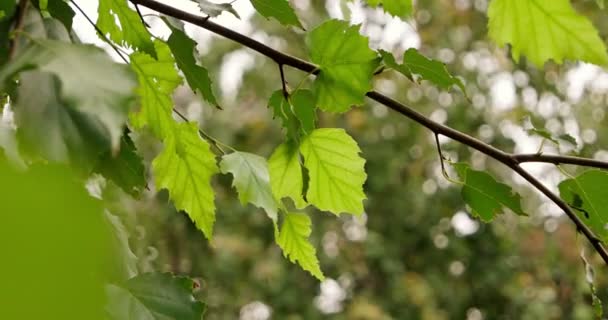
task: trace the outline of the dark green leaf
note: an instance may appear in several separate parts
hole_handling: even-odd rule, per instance
[[[95,171],[101,174],[106,178],[112,181],[126,192],[134,196],[138,196],[146,186],[145,169],[142,158],[138,155],[134,144],[126,131],[121,139],[120,150],[118,154],[114,155],[109,151],[103,154],[97,164]]]
[[[391,53],[381,50],[380,51],[386,65],[401,73],[414,81],[423,80],[429,81],[443,89],[448,89],[453,86],[459,87],[466,96],[466,91],[464,86],[460,79],[451,75],[443,63],[435,60],[429,59],[422,55],[415,48],[410,48],[404,53],[403,62],[402,64],[397,64]]]
[[[272,108],[274,118],[281,118],[282,125],[287,131],[288,137],[298,142],[301,137],[311,133],[315,127],[315,112],[314,97],[311,91],[307,90],[299,90],[289,97],[289,101],[286,100],[281,89],[274,92],[269,101],[268,105]]]
[[[201,320],[205,307],[203,303],[195,299],[192,293],[195,285],[191,279],[166,273],[146,273],[130,279],[122,285],[108,285],[106,290],[109,302],[108,310],[112,320]]]
[[[62,23],[65,27],[68,32],[71,32],[73,20],[75,13],[69,5],[65,1],[61,0],[48,0],[46,8],[42,8],[42,0],[39,4],[37,1],[33,1],[34,5],[38,7],[39,5],[42,10],[46,10],[48,14]]]
[[[525,215],[521,207],[521,196],[515,192],[507,185],[497,182],[492,176],[485,172],[473,170],[466,164],[457,162],[454,166],[463,183],[462,196],[465,201],[471,208],[474,215],[480,218],[484,221],[491,221],[497,214],[501,213],[502,208],[505,207],[520,215]]]
[[[219,108],[219,106],[213,93],[211,85],[211,80],[206,69],[198,65],[194,57],[196,43],[182,31],[176,28],[171,24],[167,22],[167,25],[171,28],[172,33],[167,42],[178,66],[183,72],[188,83],[192,90],[200,92],[205,99],[210,103]]]
[[[303,28],[295,13],[294,9],[292,8],[287,0],[250,0],[255,9],[263,16],[267,18],[273,17],[283,25],[291,25],[296,27]]]
[[[606,227],[608,223],[608,172],[597,170],[591,170],[583,173],[575,178],[565,180],[558,185],[560,196],[564,201],[570,205],[573,210],[593,231],[603,242],[608,241],[608,231]]]

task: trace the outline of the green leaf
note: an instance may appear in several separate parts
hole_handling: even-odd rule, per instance
[[[154,160],[152,164],[152,170],[156,180],[157,189],[167,189],[174,204],[177,209],[186,211],[189,216],[199,229],[205,234],[208,239],[212,239],[212,231],[215,218],[214,192],[211,186],[211,178],[218,170],[214,154],[210,151],[209,144],[200,137],[196,123],[180,123],[175,125],[174,132],[168,135],[164,142],[164,149]]]
[[[99,0],[97,27],[114,42],[123,46],[128,46],[138,51],[142,51],[156,58],[154,49],[156,49],[151,39],[151,35],[143,24],[139,15],[128,6],[127,0]],[[116,23],[116,19],[120,22],[120,26]]]
[[[174,66],[175,62],[168,46],[158,39],[155,43],[158,59],[155,59],[144,53],[136,52],[131,55],[131,66],[136,73],[139,81],[139,85],[137,92],[141,98],[141,110],[130,118],[132,123],[136,128],[141,128],[148,125],[156,136],[160,138],[164,138],[171,132],[174,121],[171,114],[173,105],[172,94],[176,87],[181,84],[182,80]]]
[[[375,7],[381,4],[385,11],[396,17],[404,17],[409,16],[412,12],[413,7],[412,0],[367,0],[368,4],[373,7]]]
[[[342,129],[330,129],[326,128],[315,130],[303,140],[300,150],[305,160],[304,164],[309,173],[309,184],[306,199],[311,204],[322,210],[330,211],[336,214],[343,212],[354,214],[361,214],[364,210],[362,201],[366,198],[362,188],[367,176],[364,169],[365,160],[359,156],[360,150],[356,142]]]
[[[524,128],[530,128],[525,131],[530,135],[535,135],[547,140],[559,146],[560,145],[560,141],[564,141],[576,147],[577,143],[575,138],[569,134],[562,134],[558,136],[555,136],[545,128],[536,126],[530,117],[525,117],[523,124]]]
[[[302,268],[321,281],[324,280],[324,276],[320,268],[315,249],[308,240],[311,233],[311,220],[306,214],[296,213],[287,213],[280,230],[277,243],[281,248],[285,257],[288,257],[291,262],[297,262]]]
[[[136,197],[140,195],[146,185],[145,169],[142,158],[138,155],[134,144],[126,131],[121,138],[120,151],[115,155],[109,151],[103,154],[97,163],[95,171],[101,174],[106,178],[112,181],[118,186],[126,192]]]
[[[265,210],[270,218],[276,222],[277,220],[277,204],[272,195],[267,162],[264,158],[254,154],[243,152],[235,152],[223,156],[220,165],[221,172],[225,174],[231,173],[234,177],[233,181],[233,185],[238,192],[240,201],[243,205],[250,203]]]
[[[183,73],[189,85],[193,91],[197,91],[201,93],[205,100],[219,108],[219,105],[213,93],[210,80],[207,69],[198,65],[194,57],[196,43],[182,31],[167,22],[167,26],[171,29],[172,33],[167,42],[178,66]]]
[[[448,89],[453,86],[459,87],[466,96],[465,87],[460,79],[451,75],[443,63],[435,60],[429,59],[422,55],[415,48],[410,48],[404,53],[403,62],[402,64],[398,64],[392,54],[383,50],[379,50],[380,53],[386,66],[399,72],[413,81],[417,81],[419,79],[429,81],[443,89]]]
[[[319,67],[320,72],[314,83],[314,93],[317,99],[316,105],[323,110],[334,112],[344,112],[349,110],[352,105],[361,105],[364,101],[365,94],[372,89],[371,79],[379,61],[375,52],[369,48],[367,38],[359,34],[359,26],[349,26],[348,22],[335,20],[329,20],[310,32],[307,38],[307,44],[310,51],[311,59]]]
[[[457,162],[454,166],[462,181],[463,185],[461,194],[466,203],[470,206],[473,211],[472,213],[476,216],[487,222],[492,220],[496,214],[501,213],[502,208],[505,207],[520,215],[525,215],[521,207],[521,196],[515,192],[507,185],[497,182],[492,176],[485,172],[473,170],[466,164]]]
[[[591,170],[583,173],[575,178],[565,180],[558,185],[560,196],[591,229],[603,242],[608,241],[608,231],[606,227],[608,223],[608,187],[608,172],[597,170]]]
[[[111,319],[116,320],[134,319],[143,320],[200,320],[205,310],[204,304],[196,299],[192,293],[195,284],[191,279],[177,276],[167,273],[146,273],[130,279],[120,286],[111,284],[106,287],[108,299],[108,309]]]
[[[42,11],[47,12],[52,17],[56,19],[62,23],[65,27],[68,32],[72,31],[72,26],[73,20],[75,13],[72,9],[67,3],[62,0],[41,1],[42,0],[38,3],[33,0],[33,4]],[[42,5],[46,5],[44,9]]]
[[[278,146],[271,156],[268,163],[269,167],[270,181],[272,192],[277,202],[286,197],[291,198],[294,202],[296,208],[300,209],[306,207],[307,203],[303,198],[304,184],[302,169],[300,162],[298,147],[295,143],[288,141]]]
[[[36,114],[28,115],[38,119],[39,123],[20,123],[30,130],[40,130],[37,125],[44,127],[57,134],[40,132],[38,139],[47,138],[61,144],[73,145],[69,142],[65,143],[59,141],[79,139],[73,135],[78,131],[92,139],[91,133],[95,132],[96,139],[86,143],[100,142],[107,135],[113,149],[117,150],[130,107],[134,98],[133,91],[136,84],[134,77],[126,66],[113,62],[104,51],[94,46],[70,44],[59,41],[37,39],[9,64],[0,70],[0,85],[4,86],[12,77],[24,70],[35,68],[42,72],[55,75],[60,82],[50,84],[53,80],[45,80],[50,87],[41,88],[50,100],[46,102],[40,98],[25,95],[36,95],[35,85],[21,83],[29,88],[32,92],[25,92],[25,88],[21,89],[22,93],[21,98],[47,107],[46,109],[33,105],[26,107]],[[57,153],[78,152],[78,149],[68,149],[62,150],[56,149]],[[71,122],[71,129],[64,121]],[[47,115],[56,121],[46,119]],[[54,130],[47,126],[54,126]],[[58,91],[57,95],[52,90]]]
[[[599,9],[604,9],[605,7],[605,0],[595,0],[596,4],[601,8]]]
[[[219,15],[223,12],[226,11],[234,15],[235,17],[240,19],[240,17],[236,11],[233,7],[231,3],[215,3],[205,0],[191,0],[191,1],[198,3],[200,10],[205,14],[211,17],[215,17]]]
[[[268,104],[272,109],[274,118],[281,118],[282,126],[287,130],[287,134],[290,139],[298,141],[301,136],[305,136],[313,131],[315,127],[315,112],[314,97],[311,91],[307,90],[299,90],[289,97],[289,102],[285,98],[281,89],[273,93]]]
[[[303,29],[303,28],[293,8],[292,8],[287,0],[250,0],[252,4],[259,14],[267,18],[273,17],[283,25],[291,25]]]
[[[517,61],[521,55],[525,55],[528,59],[538,67],[542,67],[546,60],[552,59],[557,63],[562,63],[564,59],[584,61],[600,65],[608,65],[608,55],[604,44],[597,31],[589,20],[575,11],[568,0],[492,0],[488,9],[489,23],[489,35],[500,47],[510,43],[513,57]]]

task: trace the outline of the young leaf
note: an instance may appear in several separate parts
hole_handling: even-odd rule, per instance
[[[608,65],[608,54],[605,46],[597,31],[589,20],[575,11],[572,7],[569,0],[492,0],[488,9],[489,23],[489,35],[500,47],[510,43],[513,57],[517,61],[521,55],[525,55],[528,59],[538,67],[542,67],[546,60],[552,59],[557,63],[562,63],[564,59],[580,60],[600,65]]]
[[[66,106],[64,117],[72,118],[79,116],[86,116],[90,122],[87,128],[82,121],[77,119],[73,124],[77,130],[91,132],[95,131],[103,136],[107,134],[114,150],[118,149],[122,132],[129,110],[134,98],[133,91],[136,83],[134,78],[126,66],[113,62],[104,51],[94,46],[70,44],[59,41],[36,39],[9,64],[0,70],[0,88],[4,87],[8,79],[24,70],[35,67],[42,72],[55,75],[60,82],[52,88],[43,88],[50,90],[57,89],[57,97],[50,100],[48,105],[42,101],[40,103],[49,107],[54,104],[51,109],[45,109],[49,116],[61,116],[52,111]],[[67,118],[55,118],[59,122],[47,124],[56,126],[57,131],[69,132],[66,126],[62,128],[62,122]],[[46,121],[41,108],[31,117],[40,117],[39,121]],[[23,99],[40,99],[21,95]],[[36,125],[28,124],[29,129],[35,129]],[[56,94],[47,91],[49,98]],[[31,88],[35,90],[26,94],[36,94],[35,88]],[[52,137],[41,132],[42,137]],[[32,110],[37,110],[38,106],[31,106]],[[61,105],[53,103],[61,101]],[[103,134],[104,129],[108,132]]]
[[[324,280],[324,275],[320,269],[319,262],[316,256],[316,249],[309,243],[308,238],[311,233],[311,220],[306,214],[296,213],[287,213],[280,230],[277,243],[281,248],[285,257],[288,257],[291,262],[297,262],[302,268],[321,281]]]
[[[209,144],[198,135],[197,123],[181,123],[175,125],[175,129],[164,141],[165,149],[153,160],[152,167],[158,189],[164,188],[168,190],[175,207],[179,210],[184,210],[208,239],[212,239],[212,231],[215,218],[214,192],[211,186],[211,178],[218,170],[214,154],[210,151]]]
[[[298,146],[293,141],[288,141],[278,146],[270,157],[268,165],[269,165],[270,181],[272,193],[277,201],[281,201],[282,198],[287,197],[291,198],[294,202],[296,208],[301,209],[308,205],[303,198],[303,191],[304,183],[301,164],[300,166]]]
[[[205,307],[203,303],[195,299],[192,293],[194,282],[188,278],[175,276],[168,273],[145,273],[130,279],[123,284],[119,285],[109,284],[106,288],[108,299],[108,312],[112,320],[136,319],[157,320],[201,320]]]
[[[154,49],[156,49],[151,39],[151,35],[143,24],[139,15],[128,6],[127,0],[99,0],[97,27],[114,42],[120,45],[131,47],[139,51],[142,51],[156,58]],[[116,23],[116,19],[120,22],[120,26]]]
[[[336,214],[343,212],[354,214],[361,214],[364,210],[362,201],[366,198],[362,188],[367,176],[364,169],[365,160],[359,156],[360,150],[356,142],[342,129],[327,129],[317,129],[304,139],[300,146],[300,150],[305,160],[304,165],[308,169],[310,178],[306,198],[309,203],[322,210],[330,211]]]
[[[381,4],[385,11],[396,17],[405,17],[410,15],[412,11],[412,0],[367,0],[368,4],[373,7],[375,7]]]
[[[395,70],[401,73],[412,81],[416,81],[418,78],[429,81],[443,89],[448,89],[453,86],[459,87],[466,96],[465,87],[460,79],[451,75],[443,63],[435,60],[429,59],[422,55],[415,48],[410,48],[404,53],[403,62],[402,64],[398,64],[392,54],[383,50],[379,50],[380,53],[386,66]]]
[[[308,34],[307,43],[312,61],[319,66],[320,72],[314,83],[314,92],[317,106],[323,110],[334,112],[344,112],[349,110],[352,105],[362,105],[366,93],[372,89],[371,79],[375,70],[379,63],[376,53],[369,48],[367,38],[360,35],[358,26],[349,26],[348,22],[336,20],[329,20],[319,26]]]
[[[126,131],[121,138],[120,151],[116,156],[112,152],[108,151],[101,156],[94,170],[113,182],[122,189],[133,196],[137,197],[146,186],[145,169],[142,158],[138,155],[134,144]]]
[[[597,170],[591,170],[583,173],[575,178],[565,180],[558,185],[560,196],[593,231],[603,242],[608,241],[608,231],[606,227],[608,223],[608,188],[605,187],[608,185],[608,172]]]
[[[153,133],[160,138],[164,138],[171,132],[174,121],[171,115],[173,104],[171,95],[177,86],[181,84],[182,80],[174,66],[175,62],[168,46],[158,39],[155,43],[158,59],[155,59],[144,53],[136,52],[131,55],[131,67],[136,72],[139,82],[139,86],[137,92],[141,98],[141,110],[130,118],[132,123],[136,128],[141,128],[147,125],[151,128]]]
[[[195,51],[196,43],[182,31],[167,22],[167,26],[171,29],[172,33],[167,42],[178,66],[183,73],[189,85],[194,92],[199,91],[205,100],[217,107],[219,106],[213,93],[211,85],[211,80],[206,69],[198,65],[193,55]]]
[[[215,17],[219,15],[223,12],[226,11],[234,15],[235,17],[240,19],[240,17],[236,11],[233,7],[231,3],[215,3],[205,0],[190,0],[197,3],[198,3],[199,7],[203,13],[211,17]]]
[[[472,213],[476,216],[487,222],[492,220],[496,214],[501,212],[502,207],[507,207],[517,214],[521,215],[525,215],[521,207],[521,196],[513,191],[509,186],[498,182],[488,173],[471,169],[467,164],[457,162],[454,166],[463,183],[462,196],[466,203],[470,206],[473,211]]]
[[[295,13],[294,9],[290,5],[288,0],[250,0],[252,4],[259,14],[267,18],[273,17],[283,25],[291,25],[303,29],[303,28]]]
[[[268,104],[272,109],[274,118],[278,118],[282,120],[282,125],[287,131],[288,138],[298,141],[301,136],[305,136],[313,131],[315,127],[315,112],[314,97],[311,91],[307,90],[299,90],[289,97],[289,102],[285,99],[282,91],[278,90],[273,93]]]
[[[276,222],[277,220],[277,204],[272,195],[269,178],[268,166],[265,159],[256,155],[244,152],[235,152],[223,156],[220,165],[221,172],[225,174],[230,173],[234,176],[233,185],[239,193],[239,198],[242,204],[250,203],[265,210],[271,219]]]

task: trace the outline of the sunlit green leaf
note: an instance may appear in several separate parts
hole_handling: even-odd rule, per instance
[[[203,231],[207,238],[211,239],[215,215],[214,193],[211,184],[211,178],[218,170],[214,154],[210,151],[209,144],[199,136],[197,123],[181,123],[175,125],[174,131],[170,133],[164,141],[164,150],[153,160],[152,167],[158,189],[166,188],[174,204],[177,209],[186,211],[189,216],[199,229]]]
[[[291,262],[296,262],[305,270],[309,272],[315,277],[320,280],[324,280],[324,276],[320,268],[315,249],[308,240],[311,233],[311,223],[310,219],[306,214],[296,213],[287,213],[282,224],[277,241],[278,245],[282,248],[285,257],[288,257]]]
[[[575,60],[580,60],[600,65],[608,65],[608,54],[605,46],[597,31],[589,20],[575,11],[568,0],[492,0],[488,9],[489,23],[489,35],[500,47],[510,43],[513,58],[517,61],[522,54],[538,67],[542,67],[546,61],[552,59],[557,63],[562,63],[564,59]]]
[[[272,193],[277,201],[287,197],[291,198],[294,202],[295,206],[300,209],[308,206],[303,198],[304,186],[303,176],[298,147],[294,142],[285,142],[277,147],[270,158],[268,163],[269,167],[270,179]]]
[[[521,196],[512,190],[512,188],[504,184],[497,182],[492,176],[485,172],[471,169],[467,164],[457,162],[454,166],[463,184],[462,189],[462,196],[465,201],[471,208],[474,215],[480,218],[484,221],[490,221],[498,214],[502,212],[503,207],[508,208],[518,215],[525,215],[521,207]]]
[[[40,131],[39,136],[35,134],[30,138],[41,140],[35,144],[47,144],[53,159],[58,159],[69,153],[77,153],[81,149],[72,149],[77,144],[103,144],[106,138],[114,150],[117,150],[130,107],[134,100],[133,90],[136,83],[132,74],[126,66],[113,62],[104,51],[94,46],[69,44],[59,41],[36,39],[15,59],[0,70],[0,88],[4,87],[11,78],[20,72],[35,67],[42,72],[56,76],[59,82],[49,78],[42,80],[40,97],[36,97],[36,84],[20,82],[22,86],[19,104],[30,110],[30,114],[23,114],[22,121],[28,118],[35,122],[21,123],[26,130]],[[80,142],[75,142],[81,138],[75,136],[76,132],[87,136]],[[96,76],[82,77],[83,74]],[[46,102],[42,95],[49,99]]]
[[[369,48],[367,38],[359,34],[359,26],[349,26],[347,21],[329,20],[310,32],[307,38],[307,42],[312,62],[318,65],[320,72],[314,83],[314,93],[317,99],[316,105],[323,110],[334,112],[346,112],[354,105],[361,105],[364,101],[365,94],[372,89],[371,79],[379,61],[375,52]]]
[[[356,142],[342,129],[327,129],[317,129],[304,139],[300,147],[300,151],[304,157],[304,164],[309,173],[309,184],[306,196],[307,201],[322,210],[330,211],[336,214],[343,212],[354,214],[361,214],[364,210],[362,201],[366,198],[362,188],[367,176],[364,169],[365,160],[359,156],[360,150]]]
[[[128,6],[128,0],[99,0],[97,27],[114,42],[118,44],[131,47],[155,57],[155,47],[151,39],[151,35],[143,24],[139,15]],[[117,19],[120,24],[117,24]]]
[[[243,152],[234,152],[223,156],[219,166],[223,174],[231,173],[233,176],[233,185],[238,192],[240,201],[243,205],[250,203],[265,210],[270,218],[276,222],[277,220],[277,204],[272,195],[267,162],[264,158],[254,154]]]
[[[108,311],[112,320],[136,319],[141,320],[201,320],[205,307],[202,302],[195,299],[192,292],[194,285],[193,281],[188,278],[175,276],[167,273],[147,273],[135,277],[119,285],[109,284],[106,289],[109,302]]]
[[[608,223],[608,172],[597,170],[591,170],[583,173],[575,178],[565,180],[559,184],[560,197],[571,206],[573,210],[593,231],[603,242],[608,241],[608,231],[606,227]]]
[[[171,131],[174,122],[171,114],[172,112],[173,103],[171,95],[175,89],[183,81],[175,68],[175,61],[168,46],[158,39],[155,43],[158,59],[156,59],[144,53],[136,52],[131,55],[131,67],[136,72],[139,82],[139,86],[137,92],[141,98],[141,110],[130,118],[132,123],[136,128],[141,128],[145,126],[149,126],[154,134],[160,138],[164,138]]]
[[[117,155],[110,151],[105,152],[98,161],[94,170],[98,172],[108,179],[112,181],[126,192],[134,196],[138,196],[146,186],[145,169],[142,158],[137,153],[135,146],[127,132],[121,138],[120,150]]]
[[[402,64],[398,64],[392,54],[383,50],[379,51],[386,66],[401,73],[413,81],[424,80],[429,81],[443,89],[448,89],[453,86],[457,86],[466,94],[465,87],[460,79],[451,75],[443,63],[435,60],[429,59],[422,55],[415,48],[409,48],[404,54]]]
[[[218,3],[212,2],[205,0],[190,0],[197,3],[198,3],[199,7],[203,13],[211,17],[215,17],[219,15],[225,11],[230,13],[234,15],[235,17],[240,19],[240,17],[236,11],[233,7],[231,3]]]
[[[167,42],[178,66],[183,73],[188,83],[192,90],[200,92],[207,101],[217,107],[219,106],[213,93],[210,80],[207,69],[198,65],[194,57],[196,43],[182,31],[174,27],[169,23],[166,24],[171,28],[172,33]]]
[[[274,18],[282,24],[285,25],[291,25],[296,27],[303,28],[293,8],[289,4],[288,0],[250,0],[255,9],[263,16],[267,18]]]
[[[412,0],[367,0],[369,5],[375,7],[381,4],[385,11],[396,17],[405,17],[410,15],[412,11]]]

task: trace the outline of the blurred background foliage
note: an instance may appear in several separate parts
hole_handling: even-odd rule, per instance
[[[318,114],[318,127],[344,127],[359,143],[367,160],[366,213],[360,218],[309,211],[314,223],[312,237],[327,279],[321,283],[283,258],[274,241],[271,223],[260,209],[240,206],[229,175],[215,176],[218,215],[213,242],[208,242],[184,214],[176,213],[164,192],[156,193],[153,189],[134,200],[109,182],[97,181],[113,214],[121,216],[131,233],[130,241],[141,271],[158,270],[193,276],[201,283],[197,295],[208,305],[206,319],[438,319],[592,319],[591,294],[580,255],[583,249],[596,269],[595,283],[601,300],[608,301],[608,278],[602,265],[565,217],[505,167],[452,141],[441,139],[443,151],[451,161],[464,161],[479,169],[485,169],[523,194],[528,218],[506,213],[488,225],[471,218],[456,187],[443,178],[433,135],[421,126],[379,105],[369,102],[343,115]],[[442,91],[426,83],[416,84],[389,70],[376,77],[375,88],[433,118],[506,151],[537,152],[542,139],[527,135],[521,121],[530,114],[535,124],[557,135],[567,132],[576,138],[577,146],[544,144],[544,152],[559,152],[608,160],[607,120],[605,116],[608,88],[608,73],[598,67],[581,63],[549,64],[541,71],[522,60],[516,64],[504,50],[496,48],[487,38],[487,0],[417,0],[414,16],[406,20],[395,19],[358,1],[293,0],[293,4],[308,31],[327,18],[341,18],[362,25],[361,32],[370,37],[370,47],[393,51],[398,57],[412,45],[426,55],[444,62],[452,73],[464,79],[470,102],[458,90]],[[266,106],[270,94],[281,86],[277,65],[272,60],[189,25],[185,30],[199,42],[200,59],[212,76],[223,110],[216,110],[183,86],[174,97],[178,108],[201,125],[208,134],[237,149],[268,157],[281,140],[280,126]],[[222,16],[221,23],[290,54],[307,59],[303,33],[254,15],[248,1],[234,2],[243,20]],[[603,39],[608,38],[608,16],[590,0],[573,1],[578,10],[593,20]],[[526,165],[555,191],[555,184],[566,177],[550,165]],[[161,147],[148,136],[133,136],[142,156],[150,161]],[[287,68],[287,79],[292,89],[308,76]],[[154,17],[147,20],[162,36],[162,23]],[[580,169],[566,166],[565,170],[572,175]]]

